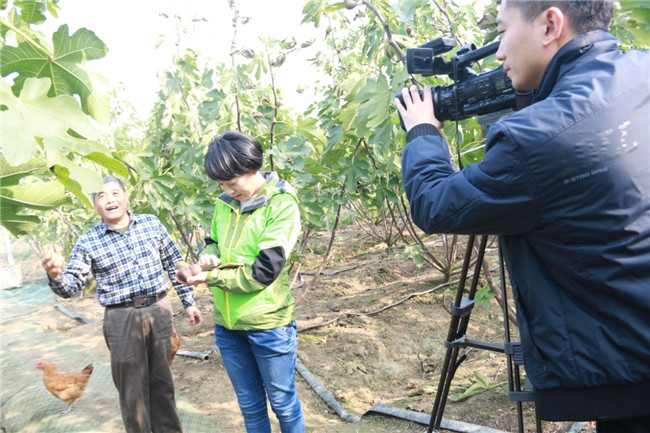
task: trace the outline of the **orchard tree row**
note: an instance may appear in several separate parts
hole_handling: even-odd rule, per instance
[[[38,30],[43,21],[57,17],[58,0],[0,1],[1,89],[0,221],[14,235],[27,237],[37,250],[54,243],[67,254],[78,236],[97,222],[89,195],[101,188],[101,176],[110,174],[126,180],[133,211],[159,215],[190,261],[196,259],[210,222],[218,185],[207,178],[202,163],[208,143],[216,134],[232,128],[258,137],[266,152],[267,169],[276,171],[297,189],[301,204],[304,231],[296,262],[313,234],[326,228],[332,244],[342,220],[358,224],[367,233],[389,247],[399,244],[418,263],[428,263],[450,278],[456,259],[456,237],[442,237],[446,253],[434,255],[410,220],[400,176],[400,158],[405,139],[393,101],[395,94],[411,83],[440,85],[453,83],[448,75],[410,76],[404,61],[406,50],[440,37],[452,38],[457,46],[443,56],[451,58],[459,47],[482,46],[496,39],[496,3],[478,15],[477,0],[375,0],[347,1],[305,0],[302,23],[323,32],[326,37],[310,60],[319,73],[304,79],[313,92],[312,103],[301,113],[285,104],[288,90],[277,87],[277,78],[288,58],[310,47],[314,41],[265,39],[263,50],[239,45],[236,33],[249,19],[240,15],[236,0],[230,1],[233,25],[230,57],[208,67],[201,66],[201,53],[190,48],[179,51],[164,74],[158,99],[146,122],[138,119],[131,105],[116,92],[107,93],[105,78],[89,72],[86,63],[104,56],[108,47],[89,29],[82,28],[71,34],[65,24],[49,36]],[[612,30],[625,49],[648,47],[650,12],[646,1],[621,1]],[[482,159],[482,132],[476,117],[446,124],[451,150],[466,165]],[[499,65],[492,54],[474,65],[476,72]],[[328,262],[329,248],[320,267]]]

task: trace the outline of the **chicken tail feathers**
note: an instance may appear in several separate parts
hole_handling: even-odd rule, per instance
[[[92,373],[94,368],[92,363],[88,365],[81,371],[84,373],[88,376],[90,376]]]

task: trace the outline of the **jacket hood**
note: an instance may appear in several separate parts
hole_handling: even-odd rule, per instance
[[[292,188],[284,179],[280,179],[275,171],[260,172],[266,180],[266,182],[257,194],[249,200],[241,210],[241,212],[245,212],[253,210],[266,205],[268,201],[274,194],[287,192],[295,196],[295,192]],[[224,192],[216,198],[232,208],[240,208],[240,202],[232,196]]]

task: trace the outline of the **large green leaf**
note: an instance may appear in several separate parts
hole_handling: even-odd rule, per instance
[[[12,166],[7,163],[4,157],[0,154],[0,185],[5,186],[16,185],[20,179],[26,176],[39,171],[45,171],[46,169],[45,161],[38,158],[32,159],[23,164],[16,166]]]
[[[128,170],[122,162],[114,158],[110,151],[99,142],[82,139],[68,135],[64,140],[59,136],[51,136],[43,140],[44,147],[48,158],[48,167],[53,164],[52,160],[60,155],[64,155],[71,152],[81,156],[100,165],[121,176],[128,176]]]
[[[4,79],[0,79],[0,98],[2,105],[0,113],[0,145],[3,154],[9,164],[15,166],[25,163],[33,157],[38,145],[37,141],[27,119],[17,98],[15,98],[8,83]]]
[[[2,97],[2,103],[7,109],[1,112],[0,120],[2,128],[0,135],[3,153],[8,163],[14,166],[22,164],[28,161],[34,156],[39,140],[72,141],[76,138],[67,132],[72,130],[88,139],[96,139],[96,131],[88,118],[80,109],[75,99],[69,95],[62,95],[49,99],[47,93],[51,81],[47,78],[38,79],[32,78],[27,80],[19,98],[15,97],[10,90],[9,85],[4,79],[0,80],[0,93]]]
[[[303,170],[304,168],[305,158],[309,157],[313,149],[308,142],[295,137],[288,140],[278,143],[273,150],[268,150],[267,153],[276,156],[274,160],[277,169],[282,169]]]
[[[20,215],[2,208],[0,216],[0,222],[9,232],[15,236],[17,236],[28,233],[36,227],[41,222],[39,217],[31,215]]]
[[[0,187],[0,207],[3,213],[9,209],[19,210],[25,207],[40,210],[47,210],[55,208],[64,203],[69,202],[69,198],[65,194],[65,190],[62,184],[58,181],[46,182],[37,181],[29,184]]]
[[[14,2],[14,6],[21,8],[21,19],[27,23],[36,24],[40,24],[46,20],[45,13],[47,9],[47,4],[46,0],[18,0]]]
[[[83,28],[76,31],[73,35],[69,37],[67,25],[62,25],[53,35],[54,53],[49,53],[46,48],[36,44],[32,41],[23,41],[17,46],[4,46],[0,55],[0,71],[3,76],[13,73],[17,74],[14,81],[13,92],[18,95],[29,78],[49,78],[51,85],[49,89],[49,96],[71,95],[75,94],[79,95],[84,112],[90,115],[97,120],[103,122],[108,118],[108,98],[105,79],[84,69],[84,64],[87,60],[100,58],[106,56],[107,48],[101,40],[91,31]]]
[[[92,209],[93,205],[89,198],[90,194],[98,192],[102,190],[103,183],[101,175],[91,170],[75,164],[67,158],[63,157],[59,154],[55,154],[53,159],[48,160],[52,163],[54,173],[62,184],[88,207]]]
[[[7,164],[16,167],[25,167],[30,164],[37,164],[34,160],[39,144],[43,146],[48,162],[41,162],[41,168],[52,167],[54,173],[67,188],[88,206],[92,207],[87,195],[102,189],[101,175],[96,172],[73,163],[66,155],[75,154],[106,167],[112,172],[125,177],[129,173],[122,162],[114,158],[109,150],[95,139],[97,134],[87,115],[82,112],[74,98],[68,95],[62,95],[52,98],[47,97],[47,91],[50,86],[48,78],[38,79],[32,78],[27,80],[19,99],[14,96],[5,80],[1,80],[2,100],[5,108],[0,119],[2,127],[1,138],[3,155]],[[14,176],[11,181],[16,182],[19,172],[14,168],[11,172]],[[79,135],[90,139],[78,138]]]
[[[129,173],[127,167],[120,161],[116,159],[109,153],[101,151],[94,151],[84,156],[85,158],[94,162],[106,168],[111,172],[118,175],[123,177],[127,177]]]
[[[359,122],[358,126],[359,130],[367,133],[390,117],[391,103],[393,99],[394,95],[389,87],[385,76],[380,74],[378,82],[367,81],[365,85],[359,92],[358,99],[361,103],[359,107]]]

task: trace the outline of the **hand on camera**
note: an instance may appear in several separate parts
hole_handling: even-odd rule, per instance
[[[417,87],[414,85],[409,88],[403,88],[402,93],[404,104],[397,98],[395,98],[395,103],[399,112],[407,132],[416,125],[426,123],[434,125],[437,129],[443,129],[442,123],[435,117],[432,96],[432,92],[430,86],[425,86],[421,97]]]

